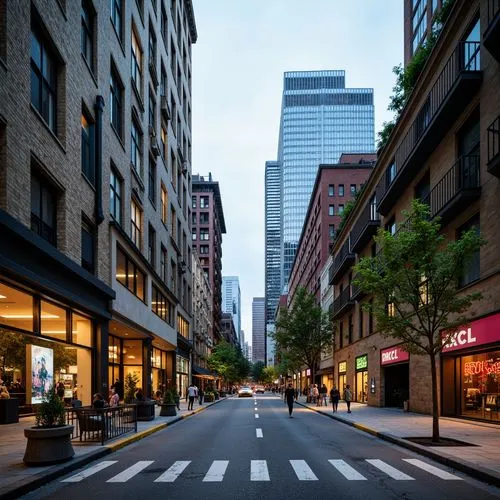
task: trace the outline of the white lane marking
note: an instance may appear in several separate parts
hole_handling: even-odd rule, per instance
[[[256,431],[256,437],[259,438],[263,438],[263,433],[261,428],[257,428]]]
[[[366,480],[366,478],[343,460],[340,459],[336,460],[328,460],[346,479],[351,480]]]
[[[251,470],[250,481],[270,481],[270,479],[266,460],[251,460]]]
[[[259,418],[259,414],[255,414],[255,418],[258,419]]]
[[[366,459],[366,461],[372,465],[385,473],[395,480],[414,480],[414,478],[402,472],[379,459]]]
[[[228,466],[229,461],[225,460],[215,460],[206,474],[202,482],[220,482],[224,479],[224,474]]]
[[[115,460],[113,461],[105,461],[101,462],[78,473],[68,478],[61,481],[62,482],[71,482],[69,483],[79,482],[88,477],[114,464],[119,462]]]
[[[255,407],[255,411],[258,411],[257,407],[256,409]]]
[[[155,480],[154,482],[174,482],[177,478],[185,469],[192,461],[176,461],[173,465]]]
[[[301,460],[289,460],[289,461],[293,468],[299,480],[304,481],[311,481],[318,480],[317,476],[313,472],[306,462],[307,461]]]
[[[115,476],[106,481],[112,483],[119,482],[125,482],[139,473],[153,463],[155,461],[138,461],[137,463]]]
[[[455,475],[445,471],[439,468],[422,461],[418,459],[402,459],[405,461],[442,479],[447,480],[462,480],[461,478]]]

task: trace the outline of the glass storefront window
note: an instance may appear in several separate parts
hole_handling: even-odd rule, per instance
[[[356,402],[367,403],[368,387],[368,371],[361,371],[356,373]]]
[[[461,383],[462,388],[461,405],[462,415],[470,417],[498,421],[500,421],[500,350],[485,353],[469,355],[461,357]]]
[[[123,361],[124,365],[142,365],[142,340],[123,340]]]
[[[0,324],[20,329],[31,332],[33,331],[33,296],[6,285],[0,282]]]
[[[92,321],[89,319],[73,312],[72,317],[72,342],[78,344],[84,345],[92,348],[93,342],[93,334]]]
[[[61,341],[67,341],[67,332],[66,311],[65,309],[54,305],[48,302],[41,300],[41,314],[40,318],[41,324],[41,335]]]

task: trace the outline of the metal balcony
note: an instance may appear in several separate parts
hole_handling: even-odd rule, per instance
[[[459,213],[464,210],[474,201],[479,198],[481,192],[480,179],[480,159],[479,155],[465,155],[460,157],[437,184],[433,188],[428,195],[423,201],[429,203],[431,217],[440,216],[443,227]]]
[[[367,245],[376,233],[378,228],[380,225],[380,218],[377,209],[377,204],[372,202],[367,204],[362,211],[350,234],[351,244],[351,250],[354,252],[358,252]]]
[[[488,155],[487,168],[488,172],[500,178],[500,115],[494,121],[487,129],[487,145]]]
[[[335,300],[334,298],[333,307],[333,319],[335,319],[344,313],[348,310],[354,305],[354,301],[351,299],[350,292],[350,285],[346,289],[345,288]]]
[[[426,101],[396,151],[394,159],[394,169],[391,173],[387,170],[377,188],[378,211],[383,215],[387,215],[402,193],[435,148],[447,133],[450,127],[479,88],[482,76],[480,69],[480,42],[462,42],[457,46],[448,60],[433,86]]]
[[[488,0],[487,22],[488,21],[487,27],[483,35],[483,44],[498,62],[500,62],[500,0]]]
[[[362,291],[362,289],[358,286],[352,283],[351,288],[351,300],[356,301],[354,300],[359,300],[366,295],[366,293]],[[354,282],[357,278],[355,275],[353,279]]]
[[[332,265],[329,272],[329,284],[337,284],[340,280],[345,271],[354,264],[355,258],[354,254],[350,248],[350,239],[349,236],[347,240],[341,248],[339,252],[334,258]]]

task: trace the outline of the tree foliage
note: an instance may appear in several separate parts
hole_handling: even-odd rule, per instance
[[[261,380],[263,371],[265,367],[265,365],[263,361],[257,361],[252,365],[251,370],[251,374],[254,381],[259,381]]]
[[[242,354],[240,349],[223,340],[213,348],[211,355],[208,358],[208,367],[222,377],[226,384],[240,381],[248,376],[250,369],[250,365],[247,359]]]
[[[429,356],[433,378],[433,412],[437,420],[437,383],[435,361],[436,356],[450,340],[455,328],[468,322],[471,318],[467,313],[473,302],[481,298],[481,294],[459,292],[459,280],[484,242],[478,232],[477,228],[472,228],[455,241],[446,241],[440,230],[440,223],[438,219],[431,220],[429,207],[415,199],[410,210],[402,212],[405,218],[404,226],[394,235],[380,228],[375,240],[380,250],[376,257],[363,257],[353,270],[357,276],[354,284],[373,297],[372,305],[364,305],[375,317],[378,331],[384,335],[393,337],[402,341],[407,352]],[[433,430],[433,436],[439,437],[439,431]]]
[[[282,309],[276,323],[276,330],[272,335],[276,342],[278,349],[289,365],[295,368],[305,366],[311,370],[311,379],[314,380],[314,372],[316,365],[320,360],[322,352],[332,347],[334,340],[334,333],[330,315],[322,310],[315,296],[311,294],[304,288],[298,288],[291,307]]]
[[[279,374],[278,373],[275,367],[271,366],[266,366],[268,367],[263,368],[260,381],[261,380],[264,384],[272,384],[277,379]]]

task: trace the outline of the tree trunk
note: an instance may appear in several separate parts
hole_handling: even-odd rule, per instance
[[[432,403],[432,442],[439,442],[440,437],[439,430],[439,418],[438,395],[438,382],[437,378],[436,361],[435,353],[431,353],[430,356],[431,365]]]

